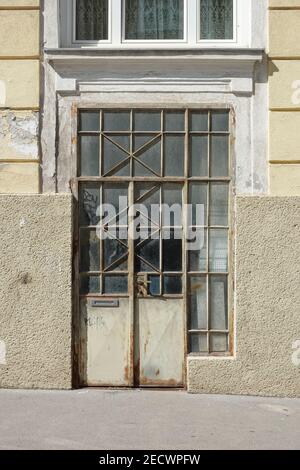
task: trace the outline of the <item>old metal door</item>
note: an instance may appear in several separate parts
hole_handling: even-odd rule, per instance
[[[228,171],[228,113],[181,109],[177,110],[133,109],[102,109],[79,112],[78,135],[78,164],[75,190],[78,196],[78,233],[79,255],[76,263],[78,288],[80,292],[78,306],[79,339],[77,345],[81,385],[98,386],[184,387],[185,383],[185,369],[188,335],[192,352],[227,351],[229,330],[225,319],[225,306],[209,300],[215,284],[224,286],[227,281],[227,245],[228,231],[226,197],[229,182]],[[190,255],[187,249],[186,231],[202,226],[206,242]],[[192,220],[188,220],[182,208],[189,203],[193,206]],[[204,208],[203,219],[199,221],[195,210],[196,204]],[[225,201],[219,214],[215,209],[220,198]],[[210,320],[210,313],[220,315],[220,320]],[[207,243],[208,231],[213,243]],[[170,209],[175,206],[179,212]]]
[[[182,225],[183,185],[175,183],[151,183],[135,183],[135,203],[139,218],[139,235],[135,241],[135,275],[136,279],[135,326],[135,380],[140,386],[179,387],[184,386],[184,352],[185,348],[184,339],[185,326],[183,292],[183,244]],[[176,205],[179,217],[175,221],[175,213],[169,209]],[[156,206],[159,210],[155,211]]]

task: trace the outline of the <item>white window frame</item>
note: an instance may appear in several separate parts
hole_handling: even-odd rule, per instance
[[[189,48],[193,49],[210,48],[245,48],[250,47],[251,40],[252,14],[252,4],[254,0],[234,0],[234,37],[230,40],[205,40],[200,38],[200,0],[184,0],[184,39],[172,40],[125,40],[125,0],[108,0],[109,13],[108,14],[108,39],[99,41],[85,40],[76,40],[76,0],[60,0],[61,38],[62,47],[76,48],[127,49],[134,49],[142,47],[144,49],[170,49]]]

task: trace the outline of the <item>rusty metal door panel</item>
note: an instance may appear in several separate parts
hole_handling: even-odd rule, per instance
[[[139,370],[139,385],[147,387],[184,387],[184,381],[185,358],[184,323],[184,304],[182,299],[164,299],[137,299],[137,306],[139,349],[138,353],[139,357],[136,361],[136,366]]]
[[[84,385],[91,386],[131,386],[130,380],[130,324],[129,299],[125,298],[115,300],[117,307],[101,307],[93,306],[93,299],[82,299],[81,304],[81,318],[82,324],[81,331],[86,335],[81,337],[81,355]]]

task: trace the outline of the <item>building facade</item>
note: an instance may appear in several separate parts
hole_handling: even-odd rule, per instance
[[[300,163],[297,127],[300,104],[300,55],[297,36],[300,19],[300,2],[296,0],[185,0],[144,1],[130,0],[0,0],[0,212],[2,221],[0,251],[0,388],[68,389],[85,386],[186,388],[191,393],[239,394],[273,396],[300,396],[300,301],[299,287],[300,232]],[[173,213],[174,205],[181,210],[178,218]],[[287,26],[282,36],[281,25]]]

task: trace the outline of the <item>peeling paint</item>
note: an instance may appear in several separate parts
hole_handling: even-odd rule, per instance
[[[0,365],[5,365],[7,364],[6,359],[6,346],[5,342],[0,340]]]
[[[37,159],[39,154],[38,147],[39,121],[39,114],[36,112],[24,113],[26,112],[18,112],[6,111],[0,114],[0,128],[1,158],[24,158]]]

